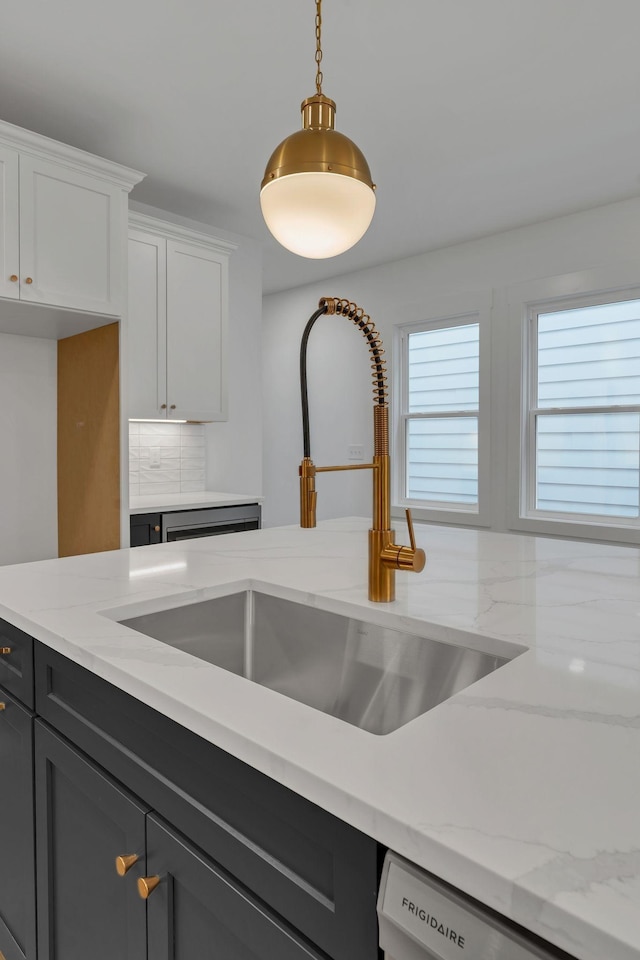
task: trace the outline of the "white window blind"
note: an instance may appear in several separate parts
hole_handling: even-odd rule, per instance
[[[640,300],[629,300],[536,314],[533,319],[532,386],[530,417],[530,453],[535,466],[533,479],[534,509],[548,513],[561,513],[596,518],[615,517],[630,520],[640,517]]]
[[[405,373],[403,413],[405,452],[405,499],[436,505],[452,505],[460,509],[476,509],[478,502],[478,421],[479,399],[479,323],[449,322],[440,325],[431,324],[406,335],[404,365]]]

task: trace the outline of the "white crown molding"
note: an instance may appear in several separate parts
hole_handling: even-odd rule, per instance
[[[128,192],[147,175],[146,174],[105,159],[98,157],[76,148],[0,120],[0,143],[41,159],[57,160],[81,173],[99,177],[117,185]]]
[[[223,254],[228,255],[238,248],[237,243],[184,227],[180,225],[143,214],[129,210],[129,227],[149,232],[170,239],[198,244]]]

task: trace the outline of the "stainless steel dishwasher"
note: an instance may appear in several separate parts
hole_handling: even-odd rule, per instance
[[[570,960],[568,955],[545,944],[524,930],[503,919],[389,850],[385,858],[378,900],[380,943],[387,960],[492,960]]]

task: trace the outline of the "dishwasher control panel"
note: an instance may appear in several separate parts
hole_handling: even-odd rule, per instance
[[[386,856],[378,900],[380,945],[389,960],[423,960],[428,957],[437,960],[552,960],[562,954],[549,952],[533,938],[529,944],[526,933],[513,929],[489,911],[485,913],[480,906],[389,850]]]

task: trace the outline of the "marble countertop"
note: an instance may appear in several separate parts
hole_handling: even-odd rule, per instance
[[[0,568],[0,615],[49,645],[530,930],[581,960],[640,960],[640,549],[419,525],[415,532],[429,559],[421,575],[397,575],[397,600],[389,605],[367,601],[366,519],[344,519],[324,522],[314,530],[285,527]],[[386,736],[373,735],[127,629],[112,617],[150,611],[219,595],[240,584],[327,609],[503,655],[525,646],[526,652],[441,705]]]
[[[129,513],[133,515],[151,512],[162,512],[185,509],[209,508],[223,506],[229,506],[245,504],[262,503],[264,497],[252,495],[227,493],[212,491],[202,491],[193,493],[163,494],[130,496]]]

